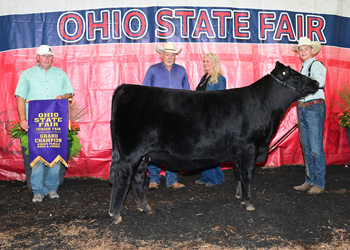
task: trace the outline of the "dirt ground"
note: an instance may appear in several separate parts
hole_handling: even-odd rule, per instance
[[[291,190],[294,185],[302,184],[304,177],[304,166],[285,166],[274,168],[256,167],[252,183],[252,195],[256,211],[245,211],[235,198],[234,175],[232,169],[224,170],[226,182],[220,185],[209,187],[193,184],[200,176],[200,172],[184,173],[179,174],[179,181],[185,184],[186,188],[178,190],[166,188],[162,176],[160,188],[156,190],[148,190],[148,177],[145,183],[146,196],[155,213],[150,216],[138,211],[130,189],[123,206],[122,214],[123,222],[115,226],[108,214],[111,186],[107,180],[92,178],[66,178],[63,185],[59,188],[60,199],[52,199],[45,197],[42,203],[31,203],[32,193],[23,181],[0,182],[0,249],[7,249],[217,249],[350,249],[350,196],[349,179],[350,169],[345,165],[327,166],[326,189],[323,194],[316,196]]]

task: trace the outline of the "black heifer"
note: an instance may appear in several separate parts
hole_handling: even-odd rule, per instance
[[[110,214],[113,218],[115,224],[121,222],[120,214],[123,201],[131,184],[131,186],[139,209],[147,213],[153,212],[146,200],[143,188],[146,169],[149,160],[178,170],[192,170],[217,164],[221,162],[233,162],[235,174],[238,181],[236,197],[241,199],[247,210],[254,210],[251,200],[250,188],[255,162],[262,162],[266,159],[271,138],[277,129],[281,119],[291,103],[302,97],[315,92],[318,88],[317,82],[278,62],[272,72],[248,87],[218,91],[198,92],[132,85],[123,85],[117,88],[113,96],[111,126],[113,148],[110,172],[110,181],[113,185],[110,204]]]

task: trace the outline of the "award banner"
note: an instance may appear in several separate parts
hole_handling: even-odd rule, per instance
[[[52,168],[56,163],[60,161],[68,168],[67,160],[68,126],[69,121],[68,116],[69,108],[68,99],[58,99],[56,100],[37,100],[29,101],[28,106],[28,123],[29,127],[28,132],[28,141],[30,165],[32,167],[39,161]]]

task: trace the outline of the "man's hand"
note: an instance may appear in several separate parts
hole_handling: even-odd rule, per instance
[[[27,131],[29,129],[28,122],[27,120],[21,120],[20,123],[20,125],[22,129]]]
[[[64,95],[59,95],[54,99],[68,99],[72,97],[72,94],[68,93]]]

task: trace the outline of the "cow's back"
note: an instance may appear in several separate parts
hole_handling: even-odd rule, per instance
[[[146,155],[151,152],[166,152],[168,160],[170,155],[179,159],[190,159],[198,169],[198,164],[218,163],[220,159],[226,161],[232,161],[236,159],[238,154],[242,151],[240,145],[252,141],[259,142],[258,137],[263,138],[272,131],[266,131],[270,119],[268,110],[261,110],[262,100],[255,94],[251,86],[235,89],[205,92],[198,92],[131,85],[123,86],[115,92],[113,100],[113,107],[115,119],[115,127],[116,143],[123,154],[129,155],[136,152],[142,155]],[[216,157],[210,162],[203,161],[203,157],[211,154],[215,152]]]

